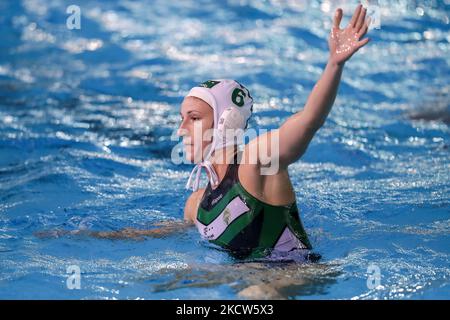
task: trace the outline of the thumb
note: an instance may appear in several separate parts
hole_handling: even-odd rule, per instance
[[[358,41],[358,50],[367,44],[370,40],[370,38],[366,38],[360,41]]]

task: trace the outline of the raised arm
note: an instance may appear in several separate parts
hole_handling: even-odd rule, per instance
[[[362,39],[367,32],[370,19],[366,17],[366,9],[359,5],[356,9],[350,22],[344,30],[339,27],[343,14],[341,9],[337,9],[334,17],[332,30],[331,30],[328,43],[330,51],[329,60],[321,77],[314,87],[303,109],[286,120],[278,130],[279,146],[279,163],[281,168],[286,167],[300,158],[306,150],[312,138],[324,123],[332,107],[336,97],[345,62],[362,47],[369,42],[369,38]]]

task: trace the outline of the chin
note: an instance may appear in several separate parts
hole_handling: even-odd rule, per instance
[[[194,157],[190,154],[186,154],[185,158],[189,163],[193,163]]]
[[[189,146],[191,147],[185,147],[184,150],[186,160],[190,162],[191,163],[196,163],[195,160],[195,159],[199,159],[199,158],[203,160],[203,158],[202,156],[198,157],[196,157],[196,153],[193,146]],[[201,151],[198,151],[198,153],[201,153]]]
[[[194,154],[192,149],[190,146],[189,148],[185,147],[184,150],[185,158],[188,162],[193,163],[194,159]]]

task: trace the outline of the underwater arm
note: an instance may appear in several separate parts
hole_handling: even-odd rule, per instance
[[[37,238],[57,238],[63,236],[83,236],[101,239],[121,240],[128,239],[142,240],[146,237],[161,238],[177,233],[181,233],[190,228],[193,224],[189,221],[175,220],[173,221],[168,221],[152,224],[158,228],[148,229],[144,229],[126,228],[115,231],[102,231],[80,230],[59,230],[59,229],[39,231],[34,234]]]
[[[142,239],[146,237],[157,238],[163,238],[170,235],[183,232],[190,228],[193,225],[187,221],[169,221],[153,224],[153,226],[159,226],[158,228],[150,229],[144,229],[126,228],[116,231],[90,231],[87,235],[91,237],[102,239]]]
[[[62,229],[45,230],[34,233],[35,236],[41,238],[57,238],[63,236],[69,236],[73,235],[90,237],[102,239],[132,239],[141,240],[147,237],[160,238],[168,236],[172,234],[184,232],[194,225],[196,211],[199,205],[199,203],[205,189],[203,188],[191,194],[186,202],[184,210],[184,220],[174,220],[164,221],[152,224],[152,226],[157,228],[145,229],[126,228],[115,231],[102,231],[80,230],[60,230]]]

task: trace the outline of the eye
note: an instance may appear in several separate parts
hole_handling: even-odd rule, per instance
[[[193,114],[189,115],[189,118],[193,121],[201,120],[200,119],[200,118],[198,114]]]

